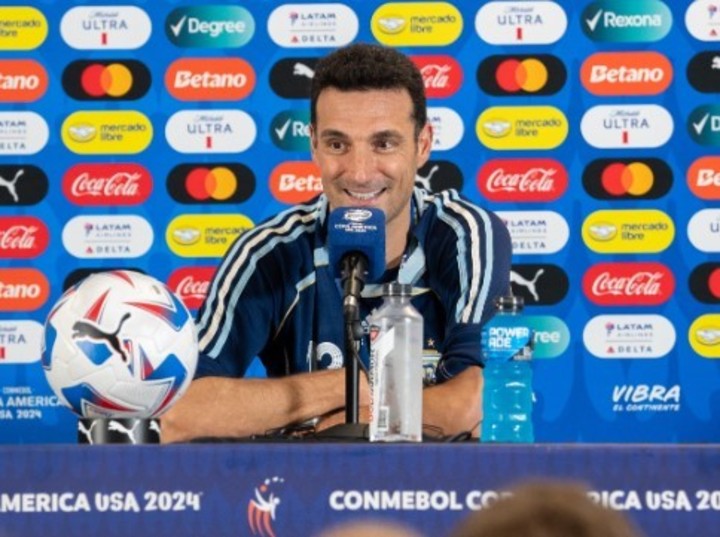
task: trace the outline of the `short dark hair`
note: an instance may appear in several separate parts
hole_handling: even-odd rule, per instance
[[[423,78],[418,68],[407,56],[395,49],[374,44],[356,43],[334,51],[320,60],[316,65],[311,87],[310,116],[311,124],[316,125],[316,109],[318,97],[323,90],[330,87],[343,91],[387,89],[407,89],[413,106],[412,117],[415,123],[415,130],[417,136],[427,121],[426,98]]]

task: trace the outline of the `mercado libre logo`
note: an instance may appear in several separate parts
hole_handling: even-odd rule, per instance
[[[720,358],[720,314],[713,313],[703,315],[694,320],[689,329],[688,336],[690,344],[694,351],[706,358]]]
[[[584,220],[582,227],[582,237],[587,247],[598,253],[657,253],[666,250],[673,241],[675,234],[675,227],[671,218],[664,212],[652,209],[645,210],[599,210],[592,213]]]
[[[261,537],[275,537],[275,531],[273,527],[277,514],[277,510],[281,500],[278,494],[278,490],[284,482],[284,478],[273,476],[274,477],[264,479],[262,483],[254,488],[254,493],[248,503],[247,510],[248,524],[253,535]]]
[[[568,120],[562,111],[555,107],[549,106],[517,106],[513,107],[495,106],[483,111],[478,118],[476,124],[476,134],[481,143],[490,149],[501,150],[540,150],[556,148],[564,142],[568,134]]]
[[[380,43],[391,46],[441,46],[450,45],[458,39],[462,31],[463,25],[462,15],[456,7],[446,2],[417,2],[401,3],[385,3],[373,13],[371,21],[371,30],[374,36]]]
[[[657,199],[667,194],[673,183],[672,169],[663,161],[656,158],[635,159],[629,158],[621,159],[597,159],[588,164],[583,173],[583,185],[587,193],[596,199],[611,200]]]
[[[24,6],[14,6],[10,7],[0,7],[0,18],[3,30],[0,34],[0,50],[32,50],[38,48],[45,40],[48,34],[48,23],[42,12],[32,7]]]
[[[477,12],[475,20],[475,30],[480,38],[490,44],[497,45],[532,45],[551,44],[557,41],[564,35],[567,28],[567,17],[563,9],[556,2],[548,1],[493,1],[484,4]]]
[[[565,84],[567,77],[567,72],[564,65],[557,57],[547,54],[530,55],[497,55],[491,56],[482,61],[478,68],[476,77],[478,84],[483,91],[491,95],[516,95],[520,96],[529,95],[549,95],[557,93]]]
[[[65,92],[71,97],[78,100],[134,100],[138,99],[146,94],[151,84],[151,75],[149,70],[141,61],[126,59],[124,60],[78,60],[70,63],[63,72],[62,83]]]
[[[173,219],[168,225],[165,235],[167,245],[172,252],[181,257],[222,257],[235,239],[248,230],[254,227],[254,223],[245,215],[232,213],[234,214],[183,214]]]
[[[664,3],[657,0],[636,0],[629,2],[622,0],[601,0],[590,4],[583,10],[581,18],[581,25],[584,32],[591,40],[602,42],[621,42],[626,43],[653,42],[658,41],[667,35],[672,25],[672,14],[670,10]]]
[[[63,15],[60,25],[61,35],[66,44],[75,49],[84,50],[101,50],[105,49],[120,50],[131,50],[140,48],[148,41],[152,30],[152,24],[149,16],[145,11],[137,7],[127,6],[100,6],[76,7],[69,10]]]
[[[170,13],[165,22],[165,33],[170,42],[179,47],[206,48],[237,48],[246,45],[253,36],[255,29],[255,22],[250,12],[243,7],[228,5],[203,5],[177,8]]]
[[[153,137],[153,127],[149,119],[141,112],[129,110],[119,111],[96,111],[84,110],[75,112],[68,116],[63,123],[61,129],[62,140],[67,148],[76,154],[135,154],[144,151],[149,145]]]
[[[201,163],[196,164],[181,164],[174,167],[169,173],[167,179],[167,191],[175,201],[185,204],[216,203],[239,203],[245,201],[251,197],[255,189],[255,177],[251,169],[240,163]]]

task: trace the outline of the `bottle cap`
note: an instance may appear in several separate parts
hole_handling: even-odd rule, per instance
[[[403,284],[396,282],[390,282],[383,285],[383,294],[386,296],[412,296],[412,285],[408,284]]]
[[[500,297],[496,299],[496,303],[497,309],[502,310],[522,310],[524,306],[524,300],[522,296],[510,295],[506,295]]]

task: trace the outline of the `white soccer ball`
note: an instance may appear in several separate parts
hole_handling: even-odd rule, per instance
[[[197,335],[193,318],[181,300],[163,283],[150,276],[127,270],[116,270],[92,274],[65,292],[51,310],[46,321],[42,362],[48,382],[60,400],[81,417],[148,418],[160,416],[185,392],[193,377],[197,365],[198,351]]]

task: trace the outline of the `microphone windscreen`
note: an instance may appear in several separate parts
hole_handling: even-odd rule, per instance
[[[364,254],[368,261],[368,273],[365,282],[372,282],[378,280],[385,271],[385,214],[381,209],[360,207],[341,207],[330,212],[328,226],[328,239],[329,261],[337,278],[341,276],[341,262],[344,256],[353,252]]]

